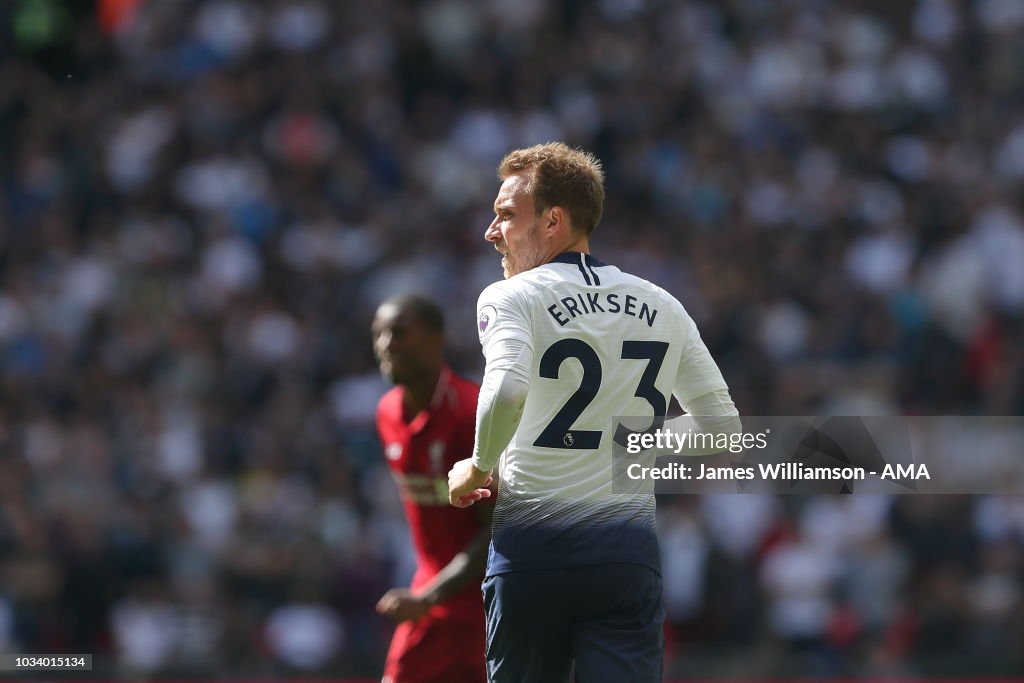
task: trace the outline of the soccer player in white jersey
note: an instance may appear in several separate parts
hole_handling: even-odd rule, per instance
[[[612,423],[616,416],[650,416],[652,425],[664,419],[673,394],[703,432],[732,433],[739,431],[739,421],[725,381],[681,303],[658,286],[599,261],[589,254],[589,237],[601,217],[604,195],[601,164],[591,155],[557,142],[510,152],[498,167],[501,186],[494,205],[495,218],[484,235],[501,254],[505,279],[485,288],[478,301],[478,328],[487,364],[479,397],[473,458],[457,462],[449,473],[449,502],[463,508],[486,496],[495,467],[500,483],[484,589],[489,680],[495,683],[567,682],[573,666],[579,683],[647,683],[661,680],[664,620],[653,495],[617,496],[611,489],[612,441],[623,427]]]

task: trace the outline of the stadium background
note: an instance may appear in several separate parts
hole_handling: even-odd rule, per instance
[[[558,138],[595,152],[606,164],[609,195],[594,254],[662,284],[686,303],[745,414],[1021,414],[1024,409],[1024,4],[1016,0],[736,0],[728,2],[467,0],[417,2],[10,0],[0,9],[0,651],[95,654],[98,676],[376,676],[391,627],[372,612],[378,595],[410,574],[410,552],[402,515],[372,432],[372,407],[385,388],[373,364],[367,328],[375,304],[391,293],[414,290],[439,298],[448,314],[451,363],[470,376],[482,372],[472,313],[477,293],[501,271],[483,235],[495,189],[495,162],[510,147]],[[661,504],[672,677],[967,676],[1024,673],[1024,500],[1019,497],[734,497],[666,498]]]

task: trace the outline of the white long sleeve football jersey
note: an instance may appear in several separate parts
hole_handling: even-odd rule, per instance
[[[478,299],[478,327],[486,365],[478,409],[474,465],[485,471],[497,466],[500,485],[494,517],[494,532],[487,574],[492,575],[510,571],[616,562],[640,563],[660,571],[654,527],[654,495],[616,496],[612,490],[612,439],[620,428],[616,418],[649,416],[653,425],[665,417],[672,394],[689,413],[695,402],[710,396],[717,415],[736,415],[725,381],[683,305],[660,287],[582,253],[567,252],[546,264],[488,286]]]

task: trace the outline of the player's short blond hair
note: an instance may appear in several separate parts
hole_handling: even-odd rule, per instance
[[[549,142],[527,148],[512,151],[503,158],[497,170],[499,180],[503,181],[508,177],[522,171],[533,171],[527,191],[534,196],[537,214],[552,206],[562,206],[568,213],[575,229],[590,235],[599,222],[602,215],[605,193],[603,185],[604,175],[600,161],[588,152],[573,149],[561,142]]]

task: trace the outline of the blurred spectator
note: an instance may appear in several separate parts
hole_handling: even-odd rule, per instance
[[[767,600],[767,618],[771,631],[797,653],[820,651],[824,646],[828,628],[835,607],[830,598],[838,577],[837,561],[829,549],[813,543],[802,534],[798,533],[774,546],[765,557],[761,577]]]
[[[118,602],[112,610],[111,623],[115,646],[122,672],[130,675],[149,674],[169,665],[175,653],[176,626],[172,606],[159,595],[159,589],[150,586],[139,588],[134,595]]]
[[[323,670],[341,650],[344,639],[344,626],[336,611],[312,596],[297,595],[295,601],[279,606],[269,615],[266,625],[266,635],[271,654],[290,669],[299,672]]]

